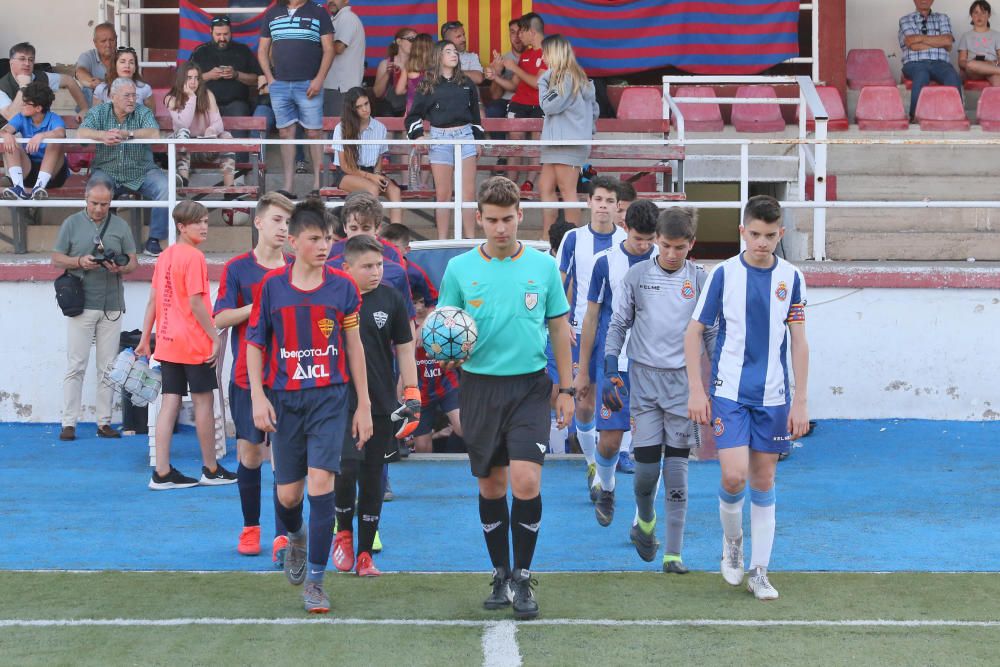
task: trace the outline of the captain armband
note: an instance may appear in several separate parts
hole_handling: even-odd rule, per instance
[[[794,323],[805,323],[805,303],[799,303],[797,304],[792,304],[789,308],[788,315],[785,322],[789,324]]]
[[[342,322],[342,327],[344,331],[358,328],[359,324],[359,317],[358,313],[352,313],[352,314],[345,316]]]

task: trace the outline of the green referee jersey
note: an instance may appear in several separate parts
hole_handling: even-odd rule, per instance
[[[569,309],[556,262],[551,256],[521,244],[517,253],[509,258],[499,259],[487,256],[484,245],[450,259],[442,280],[438,306],[459,306],[474,318],[478,330],[478,340],[463,368],[472,373],[497,376],[510,376],[536,372],[546,367],[547,320],[565,315]]]

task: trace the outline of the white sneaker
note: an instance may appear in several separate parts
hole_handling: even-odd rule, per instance
[[[742,534],[734,540],[729,540],[723,536],[723,550],[720,568],[721,573],[727,583],[733,586],[737,586],[741,585],[744,575],[743,542]]]
[[[778,598],[779,594],[776,589],[772,586],[768,579],[766,570],[759,567],[753,570],[747,582],[747,588],[749,592],[753,593],[758,600],[773,600]]]

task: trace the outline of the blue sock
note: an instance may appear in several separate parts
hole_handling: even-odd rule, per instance
[[[303,504],[301,501],[295,506],[291,508],[287,508],[278,501],[276,494],[275,499],[275,505],[276,515],[286,529],[287,533],[297,533],[302,530],[303,520]]]
[[[335,495],[332,491],[323,495],[309,495],[310,512],[309,523],[308,558],[309,563],[307,577],[309,581],[322,581],[332,544],[335,509]]]
[[[276,482],[272,482],[272,496],[274,508],[275,536],[287,535],[288,531],[286,526],[281,516],[279,509],[280,504],[278,500],[278,495],[276,486]]]
[[[245,527],[260,525],[261,503],[261,471],[259,467],[254,469],[248,468],[241,463],[237,467],[237,481]]]

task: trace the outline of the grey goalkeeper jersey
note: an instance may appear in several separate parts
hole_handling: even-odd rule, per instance
[[[661,268],[654,257],[634,265],[626,273],[622,284],[620,298],[616,293],[612,317],[606,338],[605,355],[619,355],[624,344],[627,330],[631,329],[626,352],[630,360],[650,367],[664,369],[680,369],[685,367],[684,348],[684,336],[702,289],[707,279],[707,271],[687,259],[682,269],[669,273]],[[718,324],[706,328],[704,339],[707,350],[713,350]]]

